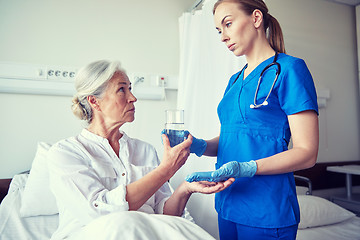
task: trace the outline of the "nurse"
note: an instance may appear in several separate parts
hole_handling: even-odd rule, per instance
[[[218,106],[218,114],[221,125],[220,135],[210,140],[194,139],[190,150],[198,155],[217,156],[216,171],[191,173],[187,178],[189,182],[206,180],[217,182],[235,176],[235,182],[228,188],[216,194],[215,207],[218,213],[220,239],[295,239],[300,216],[295,187],[293,171],[312,167],[316,163],[319,141],[317,97],[312,77],[304,61],[286,54],[281,28],[277,20],[269,14],[267,6],[262,0],[221,0],[215,3],[213,10],[215,25],[221,39],[236,56],[246,56],[247,65],[231,77],[222,99]],[[290,138],[292,139],[292,147],[288,149]],[[260,79],[261,72],[266,68]]]

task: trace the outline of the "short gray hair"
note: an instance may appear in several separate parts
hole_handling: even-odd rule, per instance
[[[76,73],[75,81],[75,85],[76,93],[73,97],[72,102],[72,110],[75,116],[82,120],[86,120],[89,124],[92,120],[93,114],[92,109],[87,99],[88,96],[94,96],[98,98],[101,98],[108,85],[110,79],[111,79],[115,72],[125,72],[121,67],[120,63],[116,61],[113,62],[105,60],[101,60],[93,62],[82,68]]]

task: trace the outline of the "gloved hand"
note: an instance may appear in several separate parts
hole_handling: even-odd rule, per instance
[[[201,157],[205,151],[207,147],[207,143],[206,141],[202,139],[198,139],[193,136],[193,140],[190,149],[190,153],[194,153],[199,157]],[[187,137],[190,133],[186,130],[185,131],[185,137]]]
[[[249,177],[253,177],[255,174],[257,170],[257,165],[255,161],[252,160],[248,162],[242,162],[232,161],[227,163],[222,166],[217,170],[209,172],[196,172],[189,175],[184,179],[188,182],[201,181],[217,182],[221,182],[226,180],[230,178]]]
[[[205,151],[207,146],[207,145],[206,141],[202,139],[198,139],[193,136],[193,140],[190,149],[190,153],[194,153],[199,157],[201,157]],[[184,132],[184,136],[186,139],[189,134],[190,134],[189,131],[185,130]],[[164,128],[161,133],[162,134],[166,134],[166,130]],[[169,138],[170,142],[170,145],[173,146],[172,140],[173,139]]]

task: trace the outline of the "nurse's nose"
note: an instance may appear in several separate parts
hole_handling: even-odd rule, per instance
[[[227,42],[229,39],[228,35],[223,31],[221,34],[221,41],[223,42]]]

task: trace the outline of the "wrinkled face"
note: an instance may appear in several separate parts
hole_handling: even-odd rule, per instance
[[[131,84],[126,74],[122,72],[116,72],[111,79],[104,93],[103,98],[98,99],[99,105],[105,121],[112,124],[130,122],[134,121],[135,108],[134,104],[137,100],[131,92]]]
[[[256,30],[254,26],[254,19],[252,15],[246,15],[244,11],[240,9],[238,3],[228,2],[222,2],[216,9],[214,16],[215,27],[221,36],[221,40],[225,43],[229,50],[233,52],[236,56],[240,56],[244,55],[248,52],[253,48],[253,44],[256,36]]]

